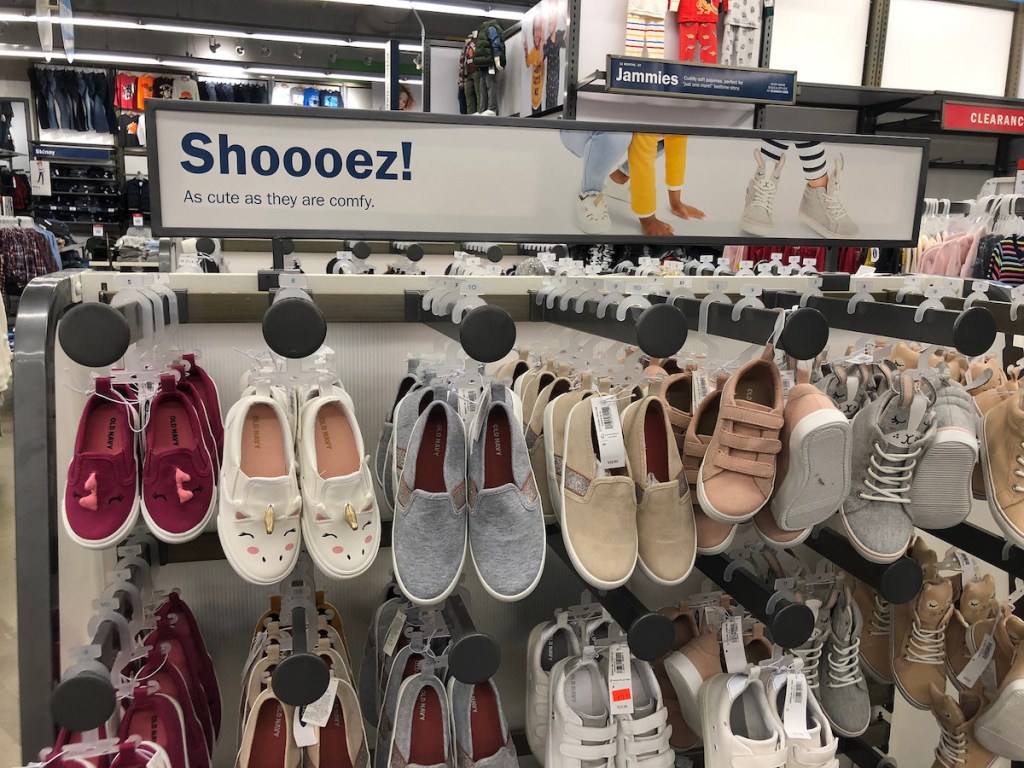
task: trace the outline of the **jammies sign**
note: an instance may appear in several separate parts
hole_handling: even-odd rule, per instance
[[[796,72],[736,68],[714,65],[702,65],[656,59],[609,56],[607,66],[606,91],[616,93],[641,93],[700,99],[723,100],[751,103],[794,104],[796,96]]]
[[[155,235],[418,240],[486,239],[519,242],[812,243],[835,242],[905,245],[916,239],[916,211],[927,160],[927,142],[915,139],[883,139],[744,131],[670,130],[660,127],[517,120],[490,120],[349,111],[324,111],[287,107],[170,102],[155,104],[148,116]],[[775,178],[773,190],[747,195],[752,180]]]

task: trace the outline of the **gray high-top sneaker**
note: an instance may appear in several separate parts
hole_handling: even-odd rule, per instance
[[[835,732],[846,737],[857,737],[865,732],[870,722],[871,708],[867,687],[859,662],[859,649],[863,623],[859,608],[853,600],[851,589],[847,586],[837,589],[838,599],[830,614],[831,627],[825,647],[825,661],[820,677],[819,697],[823,708]]]
[[[828,175],[827,185],[823,187],[805,187],[799,210],[801,219],[819,234],[827,238],[849,238],[857,235],[859,228],[850,217],[839,197],[840,187],[839,178],[844,165],[841,155],[836,161],[832,170]]]
[[[773,228],[774,201],[778,183],[785,160],[784,153],[769,175],[763,155],[757,149],[754,154],[757,165],[757,169],[747,188],[744,210],[740,222],[741,229],[745,232],[756,235],[769,235]]]

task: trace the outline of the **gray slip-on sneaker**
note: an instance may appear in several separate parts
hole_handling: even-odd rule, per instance
[[[406,395],[397,405],[393,419],[390,449],[388,454],[390,458],[382,486],[388,506],[394,511],[395,490],[404,465],[405,459],[413,429],[420,415],[433,400],[438,398],[438,390],[430,387],[418,387]]]
[[[546,549],[544,516],[525,438],[514,413],[511,391],[499,383],[491,383],[489,402],[477,422],[477,434],[473,436],[469,462],[469,536],[471,557],[484,587],[494,598],[505,601],[521,600],[532,592],[542,577]]]
[[[439,678],[432,674],[420,673],[404,681],[399,692],[396,710],[394,730],[383,768],[445,767],[455,768],[450,705],[444,685]]]
[[[413,652],[412,646],[406,646],[395,651],[390,673],[385,676],[378,715],[377,736],[376,748],[374,752],[374,768],[387,768],[388,749],[392,738],[397,709],[399,694],[402,684],[409,678],[420,673],[424,656]]]
[[[396,490],[392,556],[396,580],[403,594],[418,605],[436,605],[448,597],[455,588],[462,571],[468,546],[466,471],[466,438],[463,423],[455,410],[444,401],[435,398],[417,420],[413,430]]]
[[[385,488],[385,483],[393,460],[392,451],[392,436],[396,412],[401,401],[412,391],[422,386],[420,379],[411,373],[402,378],[394,401],[385,419],[378,441],[374,457],[374,470],[375,478],[382,489]],[[390,506],[393,496],[387,498]]]
[[[820,674],[819,697],[823,709],[835,733],[845,737],[858,737],[866,731],[871,719],[871,705],[866,683],[859,662],[859,647],[863,624],[859,608],[853,600],[851,589],[847,586],[838,590],[838,598],[830,616],[831,628],[825,647],[826,662],[822,666]]]
[[[518,768],[517,753],[511,737],[497,688],[492,679],[475,685],[463,684],[452,677],[447,684],[454,728],[454,740],[456,751],[456,763],[459,768]]]

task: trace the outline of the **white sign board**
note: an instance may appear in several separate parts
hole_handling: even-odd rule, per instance
[[[821,243],[823,223],[814,228],[800,210],[807,183],[794,142],[819,141],[823,167],[833,175],[832,187],[854,226],[845,243],[910,244],[916,237],[916,209],[922,194],[927,141],[786,134],[689,130],[689,136],[651,127],[622,131],[620,125],[402,115],[356,112],[315,114],[291,107],[170,103],[154,105],[149,121],[154,236],[267,236],[458,240],[478,236],[517,242],[742,242]],[[767,151],[788,156],[774,199],[772,225],[753,230],[744,216],[745,195],[763,155],[762,137],[775,139]],[[630,173],[628,184],[613,184],[609,177],[618,169]]]
[[[31,162],[30,170],[31,178],[31,189],[33,196],[51,196],[51,186],[50,165],[49,161],[36,160]]]

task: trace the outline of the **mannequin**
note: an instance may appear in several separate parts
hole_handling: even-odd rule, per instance
[[[486,20],[475,33],[476,44],[472,62],[478,69],[482,86],[479,101],[480,115],[496,116],[498,109],[497,74],[506,64],[505,47],[501,27],[496,20]]]
[[[755,67],[759,66],[760,52],[759,48],[760,38],[759,32],[762,22],[763,8],[773,5],[773,0],[730,0],[727,13],[724,18],[721,63],[734,66]]]
[[[664,59],[664,26],[666,11],[666,0],[628,0],[627,9],[627,25],[624,55],[642,57],[646,54],[648,58]]]
[[[676,11],[679,28],[680,49],[679,60],[685,62],[693,61],[696,45],[700,43],[700,62],[705,63],[718,63],[718,50],[717,27],[720,3],[727,12],[729,0],[670,0],[669,10]]]
[[[460,56],[459,87],[465,106],[465,114],[477,114],[480,110],[478,96],[481,85],[481,76],[477,68],[473,63],[476,41],[476,31],[467,37]]]

